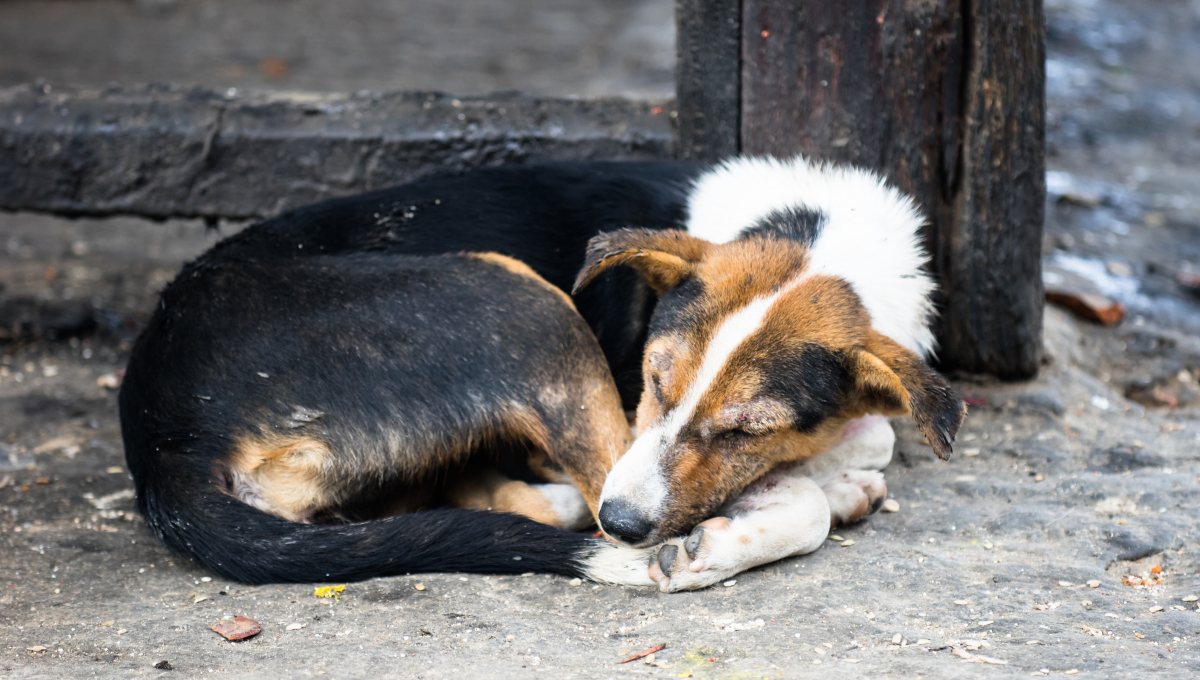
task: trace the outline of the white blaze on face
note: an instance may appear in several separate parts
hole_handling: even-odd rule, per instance
[[[705,351],[703,361],[684,397],[672,410],[641,433],[628,451],[609,472],[602,490],[600,502],[619,498],[635,507],[652,523],[657,523],[666,504],[668,492],[662,461],[692,418],[698,405],[737,348],[760,329],[771,308],[786,294],[798,286],[808,275],[802,274],[781,287],[770,295],[758,297],[723,321],[712,337]]]

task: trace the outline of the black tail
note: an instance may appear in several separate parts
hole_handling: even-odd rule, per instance
[[[169,547],[184,554],[218,575],[245,583],[348,581],[415,572],[447,572],[504,573],[538,572],[582,576],[582,561],[601,543],[586,535],[559,529],[515,515],[460,509],[437,509],[361,523],[321,525],[295,523],[270,515],[223,493],[190,482],[138,479],[138,506],[153,531]]]

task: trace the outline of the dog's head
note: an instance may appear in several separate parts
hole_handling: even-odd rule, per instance
[[[866,414],[911,415],[939,456],[946,458],[964,413],[964,405],[945,380],[912,351],[872,329],[872,319],[850,282],[811,268],[809,247],[801,242],[760,234],[717,245],[681,232],[627,229],[594,237],[576,284],[577,291],[609,266],[628,265],[640,271],[660,298],[652,319],[643,362],[644,390],[637,414],[638,438],[609,474],[602,493],[599,521],[607,534],[633,545],[648,545],[691,530],[773,466],[813,456],[835,445],[849,420]]]

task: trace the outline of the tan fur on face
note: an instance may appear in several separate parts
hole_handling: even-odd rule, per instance
[[[687,286],[672,301],[668,316],[656,316],[654,335],[647,346],[644,365],[645,387],[636,418],[639,433],[671,421],[676,429],[685,408],[687,421],[659,453],[668,496],[658,531],[664,534],[684,529],[776,465],[807,459],[836,445],[848,420],[869,413],[895,414],[912,412],[922,429],[940,430],[947,445],[962,416],[950,386],[913,354],[873,331],[869,314],[850,285],[842,279],[808,272],[808,249],[797,241],[760,237],[704,247],[691,243],[682,248],[673,240],[666,258],[643,252],[655,243],[644,235],[629,234],[624,237],[625,250],[615,249],[606,257],[652,273],[656,290]],[[792,373],[769,373],[781,358],[795,355],[804,367],[801,373],[824,383],[805,404],[804,418],[820,420],[799,426],[790,407],[765,390]],[[747,322],[760,324],[733,346],[723,340],[715,355],[722,362],[715,374],[703,365],[721,327],[758,298],[773,300],[761,317]],[[594,249],[593,269],[603,269],[607,260]],[[585,269],[580,281],[596,274]],[[794,387],[803,392],[806,383]]]

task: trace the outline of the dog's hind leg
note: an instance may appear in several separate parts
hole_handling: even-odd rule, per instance
[[[556,483],[532,484],[507,478],[497,470],[491,468],[459,479],[447,489],[446,496],[449,505],[454,507],[519,514],[545,524],[572,530],[586,528],[593,523],[592,515],[582,494],[573,484]]]

